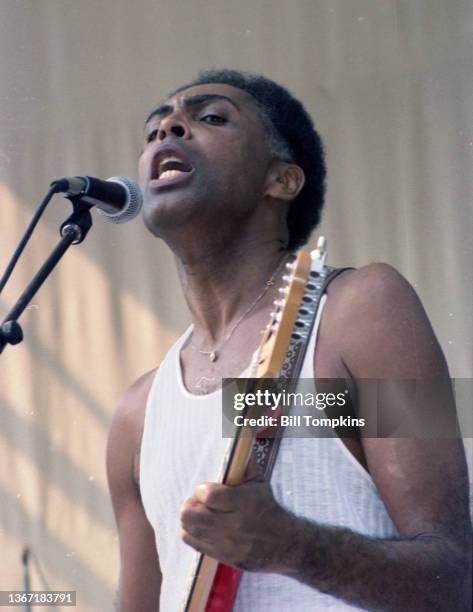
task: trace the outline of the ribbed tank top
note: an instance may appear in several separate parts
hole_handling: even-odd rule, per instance
[[[193,395],[184,387],[180,363],[180,350],[190,333],[191,327],[170,350],[156,373],[148,398],[141,449],[140,472],[140,486],[143,505],[148,519],[154,530],[163,578],[160,601],[160,612],[179,612],[188,583],[188,577],[196,552],[180,540],[180,508],[201,481],[216,481],[228,440],[222,437],[221,391],[205,395]],[[317,522],[347,528],[373,538],[392,538],[398,535],[370,476],[357,461],[339,438],[287,438],[282,440],[272,476],[271,483],[276,500],[296,514]],[[289,578],[275,574],[244,572],[239,586],[234,612],[315,612],[356,610],[360,609]],[[313,378],[313,365],[318,327],[326,296],[323,296],[301,372],[301,378]]]

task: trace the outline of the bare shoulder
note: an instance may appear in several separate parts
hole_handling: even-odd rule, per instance
[[[143,430],[147,399],[154,377],[156,370],[151,370],[136,380],[125,392],[118,404],[110,426],[107,448],[107,469],[111,491],[113,499],[122,486],[128,486],[127,479],[130,485],[135,479],[134,469],[136,463],[135,458],[138,451]]]
[[[112,422],[111,430],[120,429],[123,427],[130,428],[135,431],[140,429],[143,425],[147,400],[148,395],[156,372],[156,368],[140,376],[125,392],[118,403]]]
[[[353,313],[353,305],[364,306],[372,309],[382,306],[386,307],[394,302],[399,303],[417,296],[409,282],[391,265],[384,263],[370,263],[360,268],[346,271],[336,278],[329,286],[327,293],[332,303],[332,307],[336,308],[339,313]]]
[[[373,263],[357,269],[345,272],[329,286],[328,293],[326,324],[339,349],[342,359],[354,378],[399,377],[404,378],[444,375],[447,371],[445,359],[423,306],[413,287],[394,267],[384,263]]]

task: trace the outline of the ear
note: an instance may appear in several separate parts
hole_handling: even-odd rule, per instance
[[[305,175],[302,169],[298,165],[285,162],[279,160],[275,160],[268,172],[268,178],[266,186],[265,195],[269,196],[273,198],[288,201],[295,199],[302,189],[305,183]]]

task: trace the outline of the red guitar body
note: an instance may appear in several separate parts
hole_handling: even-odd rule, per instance
[[[242,572],[235,568],[219,563],[217,569],[208,600],[206,605],[205,612],[232,612],[235,601],[238,586]]]

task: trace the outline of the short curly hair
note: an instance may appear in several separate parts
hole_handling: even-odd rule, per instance
[[[193,81],[179,87],[169,94],[170,97],[187,88],[212,83],[226,84],[240,89],[253,96],[262,121],[267,130],[268,142],[273,154],[284,161],[297,163],[304,172],[306,180],[303,189],[290,205],[287,218],[287,223],[289,234],[288,248],[294,250],[306,243],[312,231],[320,221],[325,195],[326,168],[324,147],[320,136],[316,130],[312,119],[301,102],[297,99],[284,87],[270,79],[258,74],[230,69],[202,71]]]

